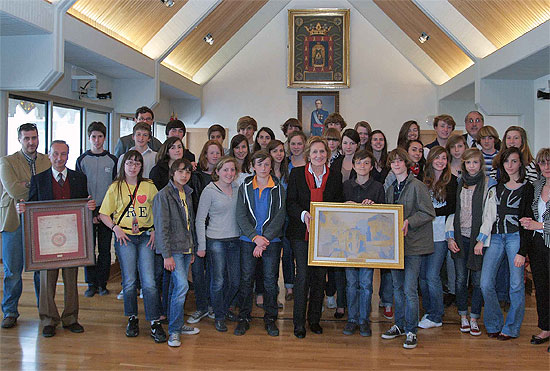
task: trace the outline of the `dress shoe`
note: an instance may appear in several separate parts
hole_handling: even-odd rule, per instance
[[[1,325],[2,328],[11,328],[15,326],[16,326],[17,321],[17,317],[6,317],[4,318],[3,319]]]
[[[87,297],[93,297],[98,291],[97,287],[93,286],[89,286],[87,290],[85,291],[84,296]]]
[[[537,335],[533,335],[530,341],[531,344],[536,345],[542,344],[549,341],[550,337],[542,338],[538,337]]]
[[[47,325],[43,327],[42,335],[45,337],[52,337],[54,336],[56,331],[55,330],[55,326],[51,325]]]
[[[490,338],[498,338],[499,334],[498,332],[493,333],[489,333],[488,331],[487,336]]]
[[[215,320],[215,329],[220,332],[227,332],[227,327],[225,323],[225,320]]]
[[[99,289],[98,294],[101,296],[109,295],[110,293],[110,291],[106,288],[102,288],[104,287],[100,288]]]
[[[304,327],[295,327],[294,330],[294,335],[298,338],[300,339],[305,338],[306,334],[306,331]]]
[[[67,326],[63,325],[63,328],[67,329],[73,333],[82,333],[84,332],[84,328],[77,322],[75,322]]]
[[[317,334],[321,334],[323,333],[323,329],[322,328],[318,323],[313,323],[315,324],[310,324],[310,329],[313,333]]]
[[[336,319],[340,319],[344,317],[345,316],[345,312],[340,312],[337,310],[336,312],[335,310],[334,316]]]
[[[279,330],[276,325],[274,321],[267,321],[265,324],[265,328],[269,336],[273,336],[274,337],[279,336]]]
[[[505,341],[513,339],[515,339],[515,337],[514,337],[500,333],[497,338],[497,339],[501,341]]]
[[[234,335],[239,336],[241,336],[245,334],[247,330],[251,327],[250,326],[248,321],[243,319],[244,320],[239,320],[239,321],[234,331]]]

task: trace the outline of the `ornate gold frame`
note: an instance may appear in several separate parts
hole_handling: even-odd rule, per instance
[[[344,203],[314,202],[310,202],[310,213],[312,217],[309,234],[308,264],[314,266],[348,267],[365,268],[377,268],[400,269],[404,269],[404,247],[403,224],[403,205],[385,204],[378,204],[367,206],[358,204]],[[315,259],[315,254],[316,248],[315,244],[317,232],[315,222],[315,217],[319,208],[334,208],[355,210],[359,209],[371,212],[378,210],[382,211],[387,210],[397,211],[397,220],[393,223],[399,230],[393,232],[398,232],[398,262],[378,263],[372,263],[352,261],[321,261]]]
[[[349,53],[350,31],[350,9],[335,9],[322,8],[318,9],[288,9],[288,87],[309,88],[320,88],[324,87],[333,88],[346,88],[350,86],[349,67]],[[294,19],[301,16],[305,17],[318,16],[343,16],[344,19],[342,41],[343,39],[343,60],[342,73],[343,77],[341,82],[324,80],[314,81],[299,81],[295,80],[295,38]]]

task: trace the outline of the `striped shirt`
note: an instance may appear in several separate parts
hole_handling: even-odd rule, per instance
[[[492,163],[495,156],[496,158],[496,156],[498,152],[496,149],[493,154],[486,154],[486,153],[482,151],[483,156],[484,158],[486,175],[489,176],[493,168]]]

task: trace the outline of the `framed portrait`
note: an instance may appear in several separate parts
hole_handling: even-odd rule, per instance
[[[349,87],[350,82],[349,73],[349,25],[350,13],[349,9],[288,9],[289,39],[288,87],[331,87],[335,88]]]
[[[31,202],[26,202],[26,211],[23,216],[25,271],[32,271],[91,265],[95,265],[95,257],[93,239],[92,213],[88,208],[86,199],[58,200]]]
[[[335,112],[339,113],[339,91],[298,91],[297,96],[297,116],[302,123],[303,131],[307,136],[314,135],[322,135],[324,126],[324,122],[328,115]]]
[[[310,224],[308,265],[319,266],[404,269],[404,238],[402,230],[403,224],[403,206],[379,204],[367,206],[358,204],[311,202],[310,211],[313,218]]]

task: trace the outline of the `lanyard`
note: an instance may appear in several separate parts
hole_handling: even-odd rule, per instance
[[[135,205],[136,197],[140,182],[139,184],[139,181],[135,188],[133,194],[131,192],[128,184],[125,180],[125,183],[127,187],[129,194],[131,198],[131,203],[135,213]]]

